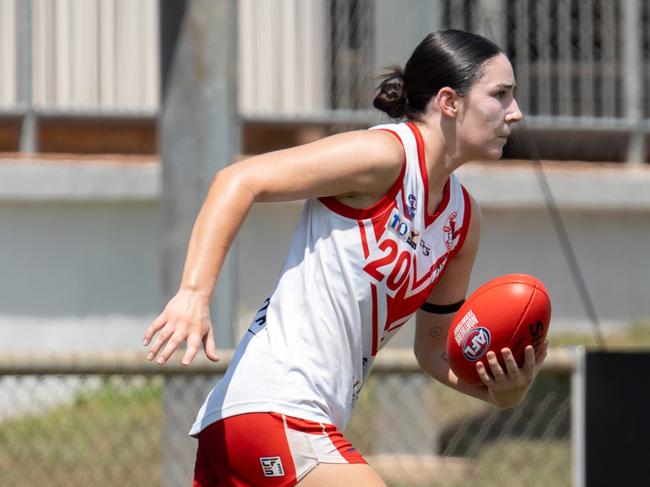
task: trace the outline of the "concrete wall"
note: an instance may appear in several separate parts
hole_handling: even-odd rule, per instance
[[[0,350],[61,349],[139,349],[142,333],[163,303],[159,283],[159,168],[157,164],[84,164],[58,160],[56,165],[19,161],[0,163]],[[600,319],[608,328],[650,316],[650,301],[647,296],[650,283],[650,171],[643,169],[609,169],[597,170],[548,168],[549,179]],[[554,328],[588,328],[586,316],[533,172],[527,165],[501,165],[494,167],[475,165],[460,170],[461,179],[482,204],[484,221],[481,245],[471,284],[472,289],[489,278],[512,271],[535,274],[547,284],[554,304]],[[239,236],[239,279],[238,328],[244,328],[277,279],[302,202],[256,205],[244,225]],[[394,341],[394,345],[410,345],[412,330],[407,327]]]
[[[89,350],[135,348],[141,339],[142,332],[160,304],[158,242],[159,220],[158,196],[159,190],[159,168],[157,164],[126,164],[122,161],[114,163],[84,164],[74,161],[57,160],[40,162],[6,161],[0,164],[0,330],[0,349],[11,350],[62,349],[84,349]]]

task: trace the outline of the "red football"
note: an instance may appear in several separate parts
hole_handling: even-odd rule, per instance
[[[546,339],[551,313],[551,304],[545,287],[539,280],[532,276],[524,274],[508,274],[489,281],[481,286],[470,296],[457,313],[449,329],[447,340],[447,352],[451,369],[460,378],[471,383],[482,383],[476,371],[476,363],[481,360],[490,372],[485,356],[488,351],[496,352],[501,366],[505,369],[501,353],[501,348],[510,348],[519,366],[524,364],[524,350],[527,345],[533,345],[536,352]]]

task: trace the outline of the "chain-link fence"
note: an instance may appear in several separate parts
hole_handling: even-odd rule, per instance
[[[71,358],[62,366],[60,360],[31,361],[23,356],[19,363],[3,363],[0,378],[0,486],[116,486],[189,485],[196,444],[185,436],[198,407],[218,376],[224,365],[201,365],[185,368],[172,364],[164,369],[123,356],[102,361]],[[569,486],[571,475],[570,446],[570,385],[571,364],[552,352],[545,369],[521,407],[503,412],[444,387],[423,375],[410,355],[404,360],[404,353],[386,350],[367,383],[346,435],[392,487],[481,485],[486,486]]]

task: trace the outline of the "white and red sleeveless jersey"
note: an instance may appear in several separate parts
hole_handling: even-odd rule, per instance
[[[470,221],[470,197],[452,173],[446,184],[442,201],[434,214],[428,214],[428,186],[422,137],[415,124],[403,123],[372,127],[393,132],[404,146],[405,162],[400,175],[388,193],[377,203],[366,209],[353,209],[334,198],[308,199],[296,230],[278,284],[255,317],[235,353],[227,373],[211,392],[200,410],[190,434],[195,434],[218,419],[248,412],[274,412],[321,423],[332,423],[343,430],[378,352],[418,309],[432,290],[449,260],[462,246]]]

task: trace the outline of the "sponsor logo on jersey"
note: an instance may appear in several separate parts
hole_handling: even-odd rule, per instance
[[[407,213],[410,220],[413,220],[414,217],[416,212],[417,206],[417,201],[415,195],[411,194],[409,194],[407,200],[408,202]]]
[[[420,247],[421,245],[423,255],[428,256],[430,255],[431,249],[424,241],[425,240],[420,239]]]
[[[261,457],[259,458],[263,471],[265,477],[281,477],[285,475],[284,470],[280,456],[274,457]]]
[[[455,239],[458,235],[456,228],[457,220],[457,212],[453,212],[449,217],[443,228],[444,236],[444,244],[449,252],[453,247],[453,243]]]
[[[386,227],[401,240],[409,244],[414,249],[416,249],[419,238],[419,231],[412,229],[411,224],[408,220],[402,218],[397,208],[393,208]]]
[[[464,338],[462,348],[463,354],[466,359],[470,361],[477,361],[488,351],[491,341],[491,336],[489,330],[484,327],[477,327],[470,330]]]

